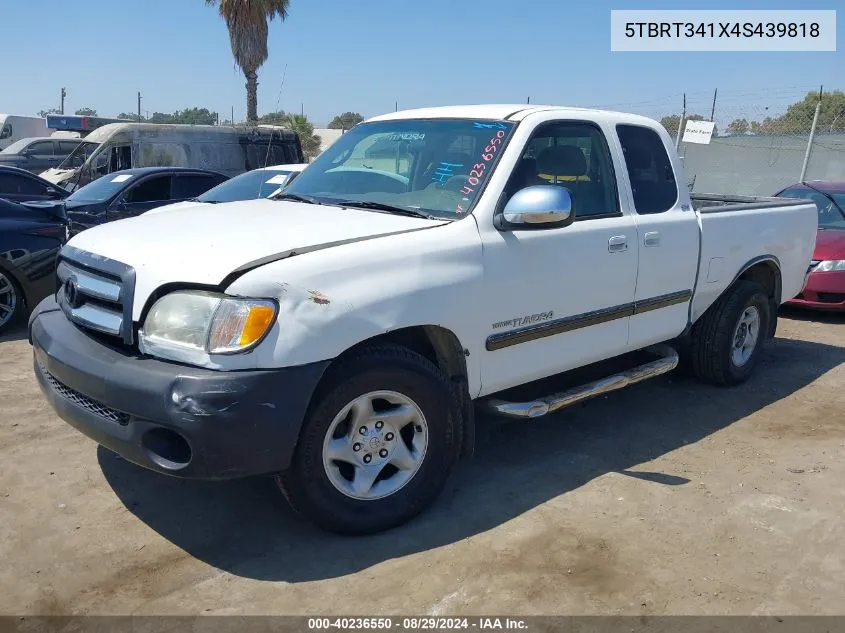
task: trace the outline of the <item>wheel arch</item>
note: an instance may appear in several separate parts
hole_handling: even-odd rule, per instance
[[[468,372],[466,357],[469,353],[454,332],[442,326],[428,324],[403,327],[370,337],[355,344],[345,350],[332,361],[333,365],[365,348],[381,344],[390,344],[402,346],[415,352],[429,360],[441,370],[449,380],[455,398],[460,408],[461,442],[461,457],[471,458],[474,454],[475,434],[474,406],[469,391]],[[327,379],[328,370],[312,395],[312,402],[322,395],[321,387]]]
[[[782,273],[779,259],[773,255],[764,255],[754,258],[745,264],[725,291],[726,294],[739,280],[753,281],[763,287],[770,299],[770,317],[767,338],[773,338],[777,327],[777,313],[782,297]]]

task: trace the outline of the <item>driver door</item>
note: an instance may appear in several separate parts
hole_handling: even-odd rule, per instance
[[[136,216],[158,206],[170,203],[173,174],[160,174],[147,177],[128,186],[109,207],[107,213],[107,222]]]
[[[499,230],[494,226],[478,225],[483,243],[486,304],[481,312],[489,319],[483,328],[485,339],[482,366],[482,396],[609,358],[625,351],[637,277],[638,246],[636,222],[618,195],[615,172],[620,169],[618,158],[611,154],[603,129],[588,121],[551,121],[537,126],[507,184],[500,209],[512,193],[531,185],[565,186],[570,192],[575,221],[567,227]]]

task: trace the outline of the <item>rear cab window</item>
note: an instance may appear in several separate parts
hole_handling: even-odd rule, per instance
[[[679,193],[671,161],[661,138],[654,130],[643,126],[619,124],[616,128],[625,159],[626,168],[631,184],[635,209],[638,214],[652,214],[665,212],[674,207],[678,201]]]

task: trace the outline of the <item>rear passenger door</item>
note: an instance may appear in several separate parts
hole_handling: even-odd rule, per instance
[[[130,185],[108,209],[108,221],[137,216],[153,208],[170,203],[173,175],[169,174],[159,174],[146,177]]]
[[[626,167],[625,176],[629,183],[636,220],[639,247],[637,283],[635,293],[635,310],[630,322],[629,348],[636,349],[672,338],[680,334],[687,325],[689,308],[698,268],[699,248],[699,230],[698,219],[689,202],[688,196],[679,189],[677,174],[663,140],[655,130],[645,126],[624,124],[616,127]]]
[[[224,177],[209,174],[195,173],[190,173],[186,174],[178,174],[173,178],[171,192],[171,197],[170,202],[176,202],[196,198],[223,181]]]

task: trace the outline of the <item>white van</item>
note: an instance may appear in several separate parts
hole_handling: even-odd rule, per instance
[[[275,164],[304,163],[300,138],[291,129],[274,126],[257,126],[247,127],[134,123],[110,123],[94,130],[86,136],[82,147],[68,156],[61,165],[40,174],[44,179],[73,191],[108,173],[133,168],[159,166],[189,167],[213,170],[231,177],[264,166]]]
[[[51,130],[47,126],[46,118],[14,115],[0,113],[0,150],[4,149],[13,143],[23,138],[36,137],[45,137],[50,136]]]

